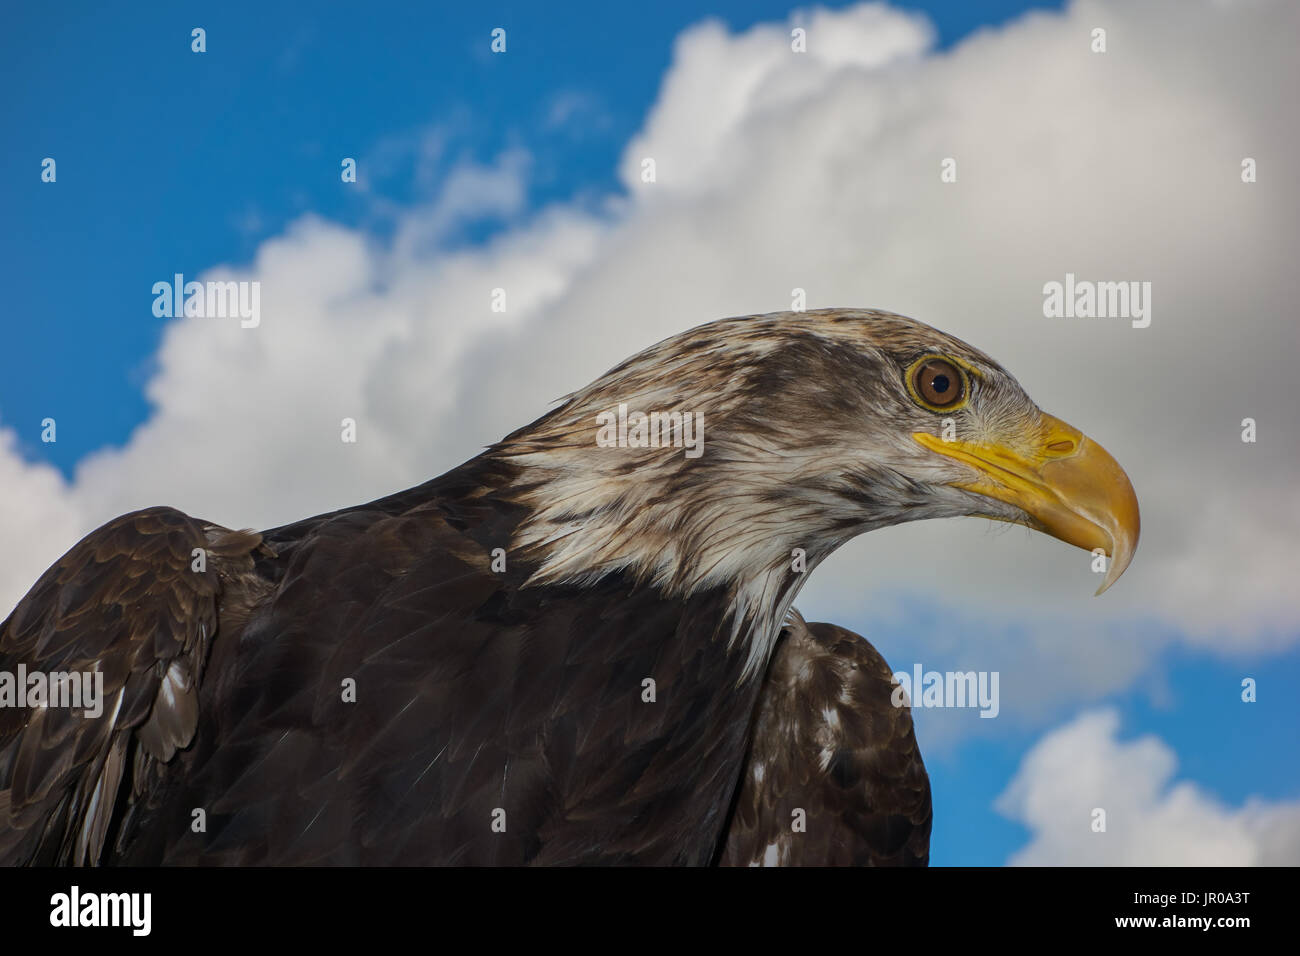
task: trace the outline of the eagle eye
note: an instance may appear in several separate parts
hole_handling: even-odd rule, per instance
[[[965,376],[961,369],[953,363],[941,358],[930,356],[917,361],[910,370],[909,381],[910,390],[922,405],[932,410],[951,410],[965,399],[967,389]]]

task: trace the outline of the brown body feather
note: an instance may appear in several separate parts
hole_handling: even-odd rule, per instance
[[[50,666],[35,632],[66,632],[69,595],[81,596],[71,610],[88,628],[63,642],[78,651],[67,663],[124,672],[128,699],[116,724],[76,718],[78,731],[51,741],[46,725],[30,718],[0,739],[2,862],[168,864],[449,864],[706,863],[713,853],[736,779],[758,681],[728,695],[714,690],[739,683],[744,653],[725,642],[726,597],[716,590],[673,601],[617,572],[590,586],[521,587],[535,568],[522,560],[500,575],[490,570],[492,544],[509,539],[520,509],[482,491],[501,479],[498,467],[480,460],[411,492],[267,533],[252,574],[190,573],[190,547],[204,540],[197,523],[165,508],[123,517],[89,536],[55,567],[0,631],[6,659]],[[106,784],[110,813],[95,822],[109,836],[80,857],[68,849],[91,786],[113,762],[136,765],[133,785]],[[197,694],[196,726],[158,711],[159,687],[170,663],[200,649],[204,633],[214,638],[206,672],[194,658],[194,678],[181,697]],[[151,754],[146,730],[155,721],[172,749]],[[644,678],[657,681],[656,701],[642,700]],[[356,702],[344,700],[343,681],[355,681]],[[192,827],[197,809],[204,810],[204,829]],[[100,564],[80,564],[86,554],[102,555]],[[504,810],[504,833],[491,825]]]
[[[863,637],[835,625],[805,622],[795,613],[781,636],[768,671],[755,716],[746,762],[719,861],[724,866],[782,865],[927,865],[932,813],[929,781],[913,731],[909,706],[894,706],[895,683],[886,661]]]
[[[88,536],[45,573],[0,628],[0,670],[13,674],[22,662],[30,671],[103,674],[102,714],[90,718],[83,709],[43,706],[0,708],[0,863],[94,863],[101,859],[106,835],[124,794],[147,787],[152,774],[192,740],[198,720],[198,689],[218,622],[218,596],[224,579],[236,582],[246,575],[261,536],[218,528],[164,507],[123,515]],[[194,549],[205,551],[203,570],[194,570]]]

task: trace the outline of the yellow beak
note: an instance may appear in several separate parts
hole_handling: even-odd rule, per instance
[[[969,465],[979,473],[971,482],[954,482],[954,486],[1011,504],[1028,514],[1027,525],[1085,550],[1102,549],[1110,558],[1106,576],[1096,594],[1102,594],[1129,566],[1138,541],[1141,526],[1137,499],[1127,475],[1105,449],[1063,421],[1043,413],[1041,431],[1024,451],[993,443],[946,441],[929,433],[915,432],[912,437],[926,448]]]

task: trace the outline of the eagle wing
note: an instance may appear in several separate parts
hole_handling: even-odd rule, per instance
[[[894,706],[895,683],[887,663],[865,638],[840,627],[822,623],[808,624],[793,611],[770,663],[755,714],[747,758],[719,858],[720,865],[927,865],[932,814],[929,780],[914,735],[909,706]]]
[[[261,540],[257,533],[231,531],[194,519],[172,508],[158,507],[120,516],[91,533],[48,569],[0,626],[0,673],[16,683],[21,665],[27,675],[69,674],[102,683],[98,715],[84,707],[42,706],[20,688],[16,706],[0,706],[0,864],[97,864],[116,811],[193,737],[198,715],[198,693],[207,651],[216,628],[223,582],[233,581]],[[133,788],[120,786],[127,766],[133,767]]]

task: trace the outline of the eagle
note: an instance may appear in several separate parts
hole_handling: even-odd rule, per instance
[[[979,516],[1028,526],[1110,559],[1101,592],[1125,571],[1139,539],[1138,502],[1125,472],[1097,442],[1036,406],[1010,374],[984,353],[921,322],[882,311],[834,309],[737,317],[700,325],[641,351],[454,470],[377,500],[264,531],[235,530],[161,506],[122,515],[89,534],[46,571],[0,626],[0,675],[80,675],[102,685],[99,713],[26,694],[0,708],[0,863],[55,865],[602,865],[926,864],[932,797],[908,710],[882,656],[856,633],[804,620],[792,605],[809,574],[845,541],[874,529],[920,519]]]

